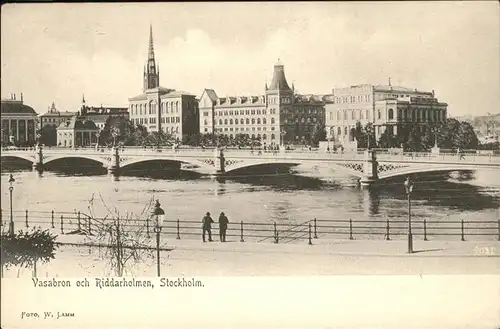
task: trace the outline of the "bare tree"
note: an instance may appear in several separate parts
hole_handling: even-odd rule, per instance
[[[154,198],[152,197],[139,215],[127,212],[123,213],[116,207],[110,208],[99,193],[98,201],[103,205],[106,213],[104,216],[96,216],[95,211],[96,201],[93,194],[88,207],[89,212],[86,216],[87,226],[91,228],[84,231],[87,233],[87,240],[93,244],[99,244],[99,256],[107,261],[107,266],[118,276],[122,276],[128,272],[128,265],[131,261],[135,263],[143,262],[147,258],[154,258],[154,249],[150,245],[151,238],[149,232],[149,220]]]

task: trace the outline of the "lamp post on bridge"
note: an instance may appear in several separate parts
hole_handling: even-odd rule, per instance
[[[12,174],[10,174],[9,182],[10,186],[9,185],[10,199],[10,216],[9,229],[9,233],[12,237],[14,234],[14,230],[13,211],[13,188],[14,190],[13,184],[15,181],[15,180]]]
[[[280,132],[280,150],[284,151],[284,137],[286,134],[286,133],[285,129],[281,129]]]
[[[155,220],[154,232],[156,233],[156,238],[157,260],[157,276],[160,277],[160,244],[159,246],[160,240],[160,233],[162,228],[161,226],[164,220],[165,214],[164,210],[160,207],[160,204],[158,200],[156,200],[155,207],[153,211],[153,215]]]
[[[413,253],[413,239],[412,234],[411,213],[411,195],[413,188],[413,184],[410,179],[408,176],[404,184],[408,202],[408,234],[407,232],[408,238],[408,253]]]
[[[98,130],[100,131],[96,132],[96,152],[99,148],[99,140],[101,133],[102,130]]]

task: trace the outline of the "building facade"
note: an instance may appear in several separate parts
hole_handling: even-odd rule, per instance
[[[42,128],[48,125],[58,127],[62,122],[66,122],[68,120],[72,117],[77,115],[77,112],[61,111],[57,109],[54,102],[53,102],[51,106],[49,107],[47,112],[44,114],[40,115],[40,127],[38,128]]]
[[[266,84],[264,95],[250,96],[234,96],[218,97],[214,89],[204,89],[199,101],[200,117],[200,133],[213,133],[227,135],[231,138],[239,134],[247,134],[252,138],[259,138],[263,145],[277,145],[281,143],[301,143],[309,140],[316,124],[324,124],[325,117],[324,105],[322,97],[311,95],[299,95],[294,92],[294,85],[290,89],[285,76],[284,67],[279,61],[274,67],[273,78],[270,86]]]
[[[128,107],[113,107],[95,106],[87,105],[87,104],[83,95],[81,106],[79,110],[79,116],[81,119],[93,121],[100,130],[104,129],[106,123],[109,117],[122,117],[128,120],[130,119],[130,115]]]
[[[129,98],[129,104],[130,120],[136,125],[142,125],[146,127],[149,132],[155,132],[162,131],[171,135],[180,140],[184,135],[191,135],[199,131],[199,123],[198,102],[195,96],[188,93],[166,88],[160,87],[160,79],[159,68],[156,63],[154,51],[152,28],[150,26],[150,32],[148,54],[148,59],[144,69],[143,82],[143,93],[135,97]]]
[[[2,145],[15,145],[17,146],[32,145],[36,144],[36,134],[38,115],[33,108],[23,103],[23,93],[18,101],[15,94],[11,95],[10,99],[1,100],[1,139]]]
[[[73,116],[66,121],[61,123],[57,129],[57,145],[60,147],[83,147],[92,146],[96,144],[98,139],[97,135],[99,131],[99,129],[93,121]]]
[[[389,81],[389,85],[373,85],[367,84],[333,89],[332,94],[325,97],[326,127],[328,139],[343,145],[353,140],[352,131],[358,121],[364,126],[368,123],[372,123],[377,141],[386,129],[391,129],[396,136],[399,126],[403,124],[416,124],[429,125],[433,123],[445,121],[447,117],[447,103],[439,102],[435,95],[434,91],[428,92],[402,87],[392,86]]]

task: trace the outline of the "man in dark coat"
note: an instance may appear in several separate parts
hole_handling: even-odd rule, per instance
[[[212,242],[211,229],[211,224],[215,222],[213,220],[211,217],[209,212],[208,211],[204,217],[203,217],[202,221],[203,235],[202,233],[203,242],[206,242],[205,237],[205,232],[208,232],[209,241]]]
[[[226,242],[226,234],[228,223],[229,222],[227,217],[225,216],[224,212],[221,212],[218,222],[219,222],[219,227],[220,241],[222,242]]]

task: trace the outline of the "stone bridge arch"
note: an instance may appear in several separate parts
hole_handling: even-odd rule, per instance
[[[176,162],[181,164],[186,164],[188,165],[181,170],[200,172],[210,174],[215,170],[215,164],[214,159],[210,158],[183,157],[173,156],[155,155],[149,156],[120,156],[120,168],[125,169],[130,166],[141,163],[145,163],[153,161],[161,161]],[[189,168],[189,165],[194,166],[194,168]]]
[[[35,161],[35,155],[33,155],[25,153],[12,153],[2,152],[1,157],[2,158],[8,158],[8,157],[12,158],[16,158],[26,160],[32,163],[36,162]]]
[[[415,164],[408,164],[406,165],[400,165],[393,170],[389,170],[384,172],[379,172],[378,176],[379,180],[382,180],[400,176],[405,176],[414,174],[435,172],[444,171],[466,171],[475,170],[479,169],[471,166],[455,165],[452,164],[448,165],[427,165],[423,164],[419,165]]]
[[[70,155],[66,154],[62,155],[52,155],[48,154],[48,155],[43,154],[43,164],[46,165],[52,162],[63,159],[84,159],[93,161],[99,163],[104,166],[106,167],[108,164],[110,160],[110,156],[99,156],[75,153]]]

